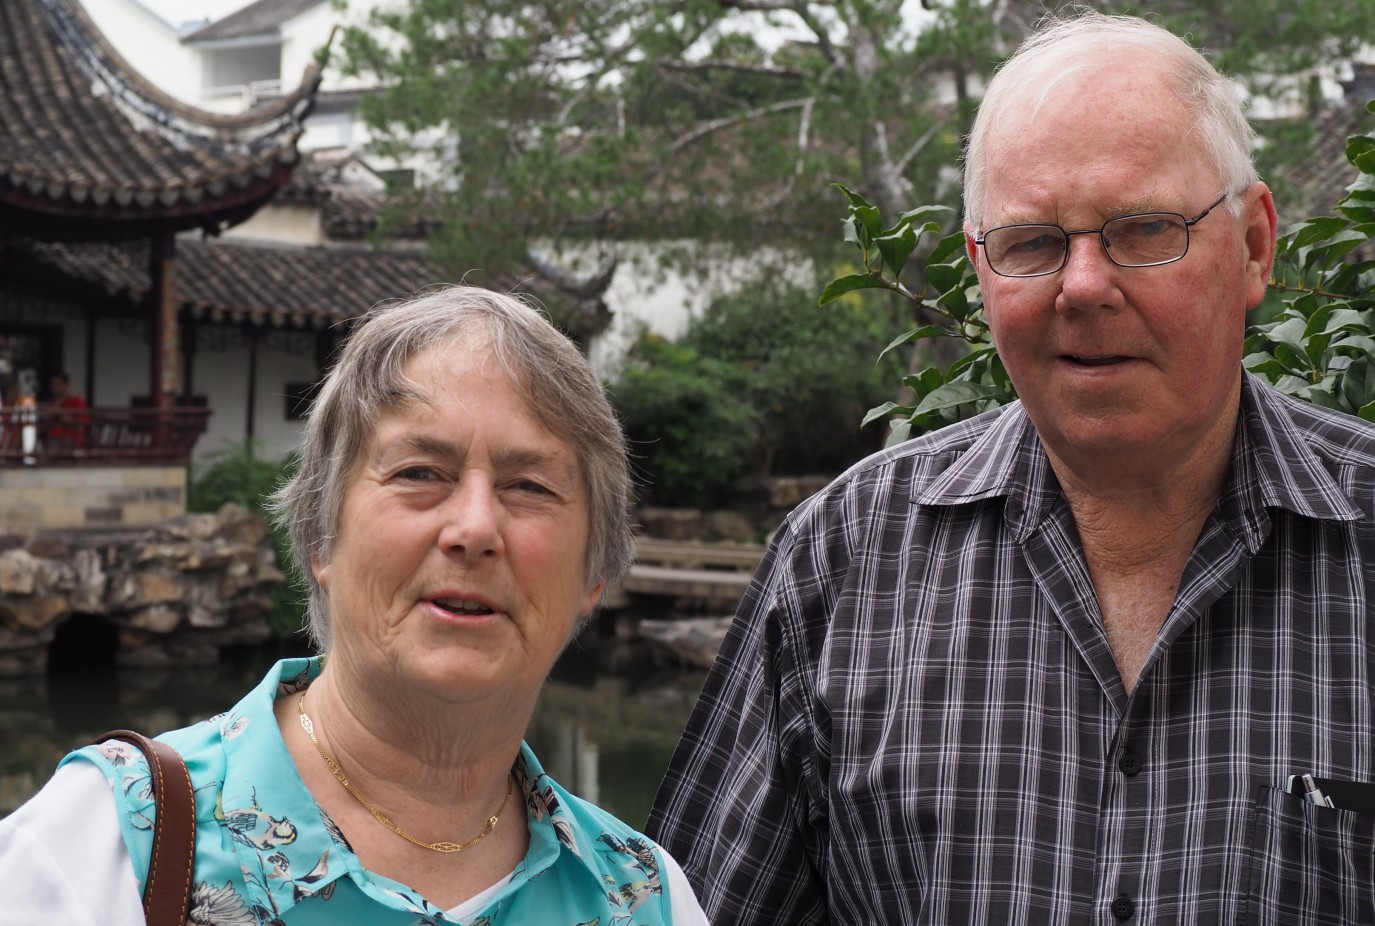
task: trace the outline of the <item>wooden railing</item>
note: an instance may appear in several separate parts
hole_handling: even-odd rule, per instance
[[[99,407],[72,409],[7,407],[0,410],[0,466],[42,465],[47,466],[146,464],[186,465],[198,438],[205,430],[210,409],[195,407],[161,409],[125,407]]]

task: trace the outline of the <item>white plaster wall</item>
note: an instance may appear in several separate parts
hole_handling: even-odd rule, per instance
[[[187,96],[189,90],[200,86],[200,65],[198,55],[180,43],[176,28],[136,0],[81,0],[83,7],[111,44],[147,79],[161,90],[183,100],[194,100]]]
[[[222,237],[283,242],[305,246],[321,245],[325,239],[319,210],[313,207],[269,202],[248,220],[223,232]]]
[[[210,417],[206,432],[196,446],[194,457],[199,460],[242,444],[247,435],[248,351],[243,346],[224,350],[200,349],[196,355],[194,376],[196,393],[205,395],[214,414]],[[313,356],[294,356],[285,351],[263,345],[259,351],[255,405],[255,450],[263,458],[278,458],[294,448],[299,441],[300,423],[285,419],[285,386],[287,382],[310,381],[315,377]]]
[[[343,16],[329,0],[323,2],[283,24],[281,54],[281,75],[284,86],[294,87],[299,82],[307,67],[314,62],[317,51],[329,41],[331,31],[334,25],[342,21]],[[338,89],[335,79],[328,83],[328,89]]]
[[[150,383],[149,366],[150,348],[144,326],[120,325],[111,320],[103,319],[97,323],[96,333],[95,394],[84,393],[91,404],[111,406],[129,406],[133,395],[149,395]],[[73,353],[70,346],[66,352],[74,376],[83,362],[84,353]]]
[[[670,340],[680,337],[711,301],[734,290],[758,266],[758,256],[724,252],[695,242],[677,241],[664,243],[618,243],[619,265],[604,299],[612,313],[611,325],[588,345],[588,357],[602,379],[612,380],[620,373],[626,351],[645,328]],[[701,270],[690,274],[660,266],[659,255],[665,249],[686,251],[689,262]],[[564,263],[584,270],[596,261],[593,255],[566,248],[560,257]]]

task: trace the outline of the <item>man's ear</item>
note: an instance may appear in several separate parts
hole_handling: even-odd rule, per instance
[[[977,270],[979,267],[979,253],[977,244],[975,242],[976,237],[975,230],[967,220],[964,226],[965,241],[968,257],[971,263]]]
[[[1264,183],[1259,181],[1243,193],[1244,210],[1242,216],[1244,224],[1246,306],[1249,310],[1258,307],[1264,298],[1273,269],[1276,250],[1277,216],[1271,192]]]

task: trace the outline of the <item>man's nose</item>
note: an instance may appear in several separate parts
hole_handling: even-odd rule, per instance
[[[1100,233],[1071,235],[1068,240],[1065,266],[1060,271],[1062,297],[1056,303],[1062,308],[1079,308],[1102,304],[1114,287],[1113,280],[1118,269],[1107,253],[1104,241]]]

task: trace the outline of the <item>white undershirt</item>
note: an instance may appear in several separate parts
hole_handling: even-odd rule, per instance
[[[60,768],[40,792],[0,823],[0,926],[32,926],[34,922],[61,923],[65,926],[146,926],[136,875],[122,836],[109,783],[98,767],[86,762],[73,762]],[[707,920],[679,864],[661,849],[663,878],[670,893],[672,922],[677,926],[707,926]],[[447,913],[460,920],[480,913],[484,903],[510,880],[510,875]]]

